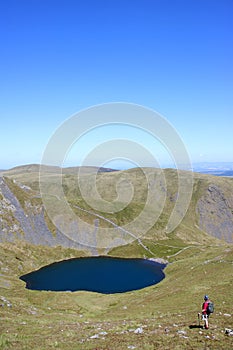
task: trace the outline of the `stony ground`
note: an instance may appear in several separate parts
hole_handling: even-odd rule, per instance
[[[58,309],[54,309],[55,303],[51,303],[52,307],[47,306],[47,311],[43,308],[27,305],[27,307],[20,302],[16,305],[9,300],[5,297],[1,296],[0,318],[1,322],[0,349],[14,349],[19,350],[32,348],[36,350],[43,349],[96,349],[100,350],[147,349],[224,349],[228,350],[232,349],[233,343],[233,338],[232,334],[226,334],[226,329],[232,325],[232,314],[217,312],[211,317],[209,330],[202,329],[202,324],[199,326],[198,320],[195,314],[180,313],[176,314],[162,313],[158,313],[153,317],[143,318],[130,318],[130,314],[127,314],[127,305],[122,306],[122,312],[123,318],[114,320],[114,315],[109,315],[105,317],[101,316],[99,320],[76,311]],[[54,293],[50,293],[50,298],[53,297]],[[49,298],[47,305],[50,305]],[[117,310],[119,315],[121,310]]]
[[[106,295],[82,291],[73,293],[69,292],[59,292],[33,291],[25,289],[25,283],[18,278],[23,274],[55,261],[71,258],[83,253],[57,247],[56,249],[19,243],[17,244],[0,244],[0,349],[29,350],[48,350],[52,349],[67,350],[111,350],[136,349],[141,350],[164,349],[217,350],[222,349],[233,350],[233,336],[224,333],[226,329],[233,329],[233,315],[232,300],[233,276],[232,272],[233,258],[233,246],[214,246],[210,247],[196,246],[189,246],[187,250],[180,246],[180,253],[169,257],[170,263],[165,270],[166,278],[158,284],[141,290],[124,293]],[[210,330],[205,330],[199,327],[197,316],[205,293],[208,293],[215,304],[215,311],[210,320]]]

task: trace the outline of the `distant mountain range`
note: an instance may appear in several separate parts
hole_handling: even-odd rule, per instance
[[[233,176],[233,162],[200,162],[198,163],[193,163],[193,171],[196,172],[218,176]]]
[[[208,174],[218,176],[233,176],[233,162],[193,162],[192,167],[193,171],[204,174]],[[38,171],[38,168],[41,166],[38,164],[28,164],[26,165],[22,165],[14,167],[10,169],[0,169],[0,173],[6,173],[10,172],[10,173],[14,172],[15,173],[20,172],[20,173],[24,170],[28,172]],[[79,166],[70,167],[62,168],[62,173],[73,174],[77,174],[80,168]],[[100,167],[97,172],[109,172],[118,171],[116,169]],[[56,172],[61,170],[61,168],[54,166],[42,166],[45,168],[47,167],[49,172],[51,171]],[[97,167],[92,166],[85,166],[89,174],[91,171],[96,172]],[[168,168],[174,168],[174,166],[169,165],[165,165],[161,167],[165,169]],[[121,170],[126,170],[125,168]]]

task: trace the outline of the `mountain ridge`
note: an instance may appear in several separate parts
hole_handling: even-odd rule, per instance
[[[27,165],[3,173],[1,180],[1,213],[2,219],[0,229],[0,241],[12,241],[16,239],[23,239],[31,243],[49,245],[60,245],[80,249],[91,249],[92,254],[99,254],[98,245],[89,246],[87,237],[81,232],[83,242],[87,242],[87,246],[71,238],[78,232],[73,233],[67,237],[51,221],[47,214],[42,201],[39,189],[39,165]],[[191,202],[184,218],[174,232],[176,236],[187,242],[199,242],[216,239],[220,242],[233,243],[233,179],[222,178],[194,173],[194,184]],[[110,171],[98,173],[96,180],[102,196],[111,201],[116,194],[115,190],[117,182],[123,179],[132,181],[135,186],[133,200],[126,208],[115,215],[96,211],[89,207],[83,199],[79,190],[76,185],[74,168],[62,174],[64,192],[72,209],[76,211],[81,219],[93,225],[93,229],[85,234],[96,235],[101,225],[105,227],[119,227],[123,226],[132,219],[132,212],[137,216],[145,201],[147,187],[142,169],[135,168],[123,171]],[[164,173],[167,181],[166,198],[163,212],[144,238],[154,240],[167,238],[165,231],[166,221],[176,201],[177,191],[177,172],[173,169],[165,169]],[[64,170],[49,166],[46,170],[50,182],[48,186],[53,186],[53,175]],[[87,187],[93,173],[93,167],[84,168],[84,182]],[[150,170],[155,177],[159,170],[151,168]],[[114,247],[110,244],[105,252]],[[54,205],[57,205],[54,198]],[[127,243],[122,241],[123,245]]]

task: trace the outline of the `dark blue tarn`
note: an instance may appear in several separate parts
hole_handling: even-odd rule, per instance
[[[21,276],[20,279],[26,282],[26,288],[34,290],[67,291],[77,291],[84,290],[108,294],[113,293],[120,293],[139,289],[159,283],[165,276],[163,270],[166,265],[150,260],[133,258],[131,259],[98,256],[100,257],[96,257],[78,258],[57,262],[25,275]]]

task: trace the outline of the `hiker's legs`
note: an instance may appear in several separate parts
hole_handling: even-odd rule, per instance
[[[205,328],[209,328],[209,316],[207,316],[206,321],[207,319],[206,323],[207,327]]]
[[[209,328],[208,319],[208,315],[202,315],[202,320],[204,321],[204,325],[205,329],[208,329]]]
[[[208,329],[209,327],[208,320],[208,316],[206,315],[205,319],[204,323],[205,321],[205,329]]]

